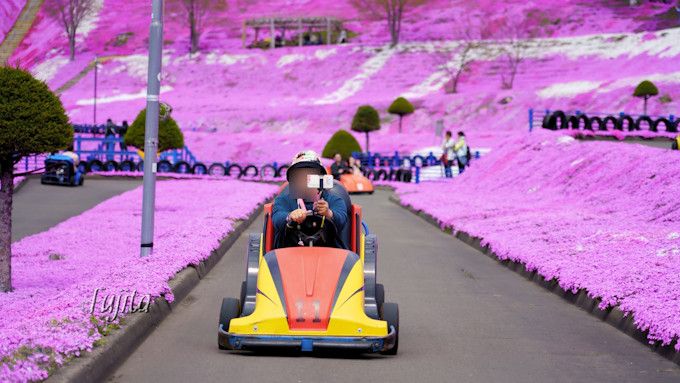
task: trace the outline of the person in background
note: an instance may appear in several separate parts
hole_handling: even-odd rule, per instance
[[[672,144],[672,150],[680,150],[680,133],[676,138]]]
[[[121,139],[120,143],[120,147],[121,151],[127,151],[127,147],[124,141],[125,136],[129,127],[127,120],[124,120],[121,127],[119,127],[118,132],[119,138]]]
[[[460,131],[458,133],[458,137],[453,147],[458,165],[459,169],[459,174],[462,174],[469,162],[469,155],[470,155],[468,146],[466,142],[464,132]]]
[[[109,118],[108,120],[107,118],[105,133],[105,137],[114,136],[116,135],[116,125],[111,121],[113,120]]]
[[[343,44],[347,42],[347,34],[346,30],[343,29],[340,33],[338,39],[337,43],[339,44]]]
[[[336,153],[333,158],[334,160],[333,164],[331,166],[331,174],[333,175],[334,179],[339,180],[341,175],[348,173],[349,170],[343,161],[340,153]]]
[[[453,149],[455,143],[452,138],[452,132],[448,130],[445,134],[442,146],[443,153],[440,159],[444,168],[445,178],[452,178],[451,164],[455,156]]]
[[[348,162],[349,171],[355,175],[362,175],[361,166],[361,165],[360,161],[356,160],[354,157],[350,156]]]

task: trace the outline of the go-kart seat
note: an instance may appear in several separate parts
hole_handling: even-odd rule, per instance
[[[347,210],[346,212],[347,216],[347,221],[345,225],[339,234],[344,244],[348,249],[352,248],[351,244],[352,222],[352,203],[349,194],[344,187],[344,186],[337,182],[334,182],[334,185],[332,189],[326,191],[326,192],[342,198],[345,203]],[[281,196],[289,193],[289,185],[286,185],[284,189],[280,191]]]

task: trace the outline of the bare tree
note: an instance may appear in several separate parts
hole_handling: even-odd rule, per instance
[[[458,27],[455,33],[455,37],[459,44],[458,49],[452,50],[443,49],[437,54],[440,69],[446,71],[450,79],[451,87],[446,91],[449,93],[457,93],[459,81],[463,73],[467,71],[477,55],[485,46],[485,39],[489,37],[489,33],[484,24],[485,18],[481,16],[475,17],[468,16],[456,23]]]
[[[520,66],[525,59],[528,50],[530,46],[529,38],[537,37],[539,31],[529,26],[525,21],[514,18],[506,18],[505,24],[501,30],[501,58],[503,65],[501,72],[501,84],[503,89],[512,89]]]
[[[64,29],[69,41],[70,60],[73,61],[75,58],[75,48],[77,31],[84,19],[93,13],[94,9],[94,0],[47,0],[45,3],[45,10],[49,16],[61,24]]]
[[[402,21],[405,13],[409,12],[414,7],[424,3],[428,0],[353,0],[353,5],[360,10],[366,12],[375,17],[378,17],[386,20],[390,34],[392,47],[398,45],[400,37]]]
[[[222,9],[226,9],[227,4],[225,0],[172,0],[171,3],[185,15],[187,23],[189,27],[190,51],[192,54],[197,53],[200,49],[200,37],[203,31],[205,17],[208,11],[214,11]]]

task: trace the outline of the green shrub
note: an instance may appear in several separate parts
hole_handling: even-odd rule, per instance
[[[363,105],[358,108],[353,118],[351,129],[354,131],[364,133],[366,134],[366,151],[370,151],[369,144],[369,133],[380,129],[380,120],[379,115],[376,109],[369,105]]]
[[[400,116],[399,117],[399,134],[402,130],[402,121],[404,116],[414,113],[414,107],[408,100],[403,97],[399,97],[395,99],[388,109],[388,113]]]
[[[182,149],[184,145],[183,135],[176,122],[162,106],[160,115],[164,115],[168,114],[167,118],[159,118],[158,145],[158,151],[161,152],[172,149]],[[134,121],[130,126],[124,138],[126,144],[144,151],[146,113],[146,109],[143,109],[138,115]]]
[[[15,158],[41,153],[51,152],[66,148],[73,144],[73,128],[70,124],[60,99],[49,89],[45,83],[36,79],[28,72],[19,69],[0,67],[0,157],[6,157],[15,154]]]
[[[28,72],[20,69],[0,67],[0,293],[12,290],[11,273],[11,231],[14,164],[24,156],[55,151],[66,148],[73,144],[73,128],[70,124],[60,99],[49,89],[45,83],[36,79]]]
[[[341,129],[334,133],[325,146],[322,152],[322,157],[327,158],[332,158],[336,153],[340,153],[345,161],[350,157],[353,152],[361,152],[361,148],[358,142],[352,134],[345,130]]]
[[[644,80],[636,87],[633,95],[639,98],[643,98],[644,102],[644,114],[647,115],[647,106],[649,97],[658,96],[659,92],[658,88],[650,81]]]

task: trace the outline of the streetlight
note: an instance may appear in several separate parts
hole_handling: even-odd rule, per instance
[[[94,63],[94,91],[93,114],[93,126],[96,130],[97,122],[97,107],[98,79],[98,66],[99,68],[98,61],[98,56],[95,56]]]
[[[145,257],[151,254],[153,246],[154,213],[155,203],[156,159],[158,144],[158,131],[160,107],[159,102],[162,56],[163,18],[163,0],[152,0],[152,22],[150,28],[148,72],[146,119],[145,128],[143,193],[142,210],[141,251],[141,257]]]

